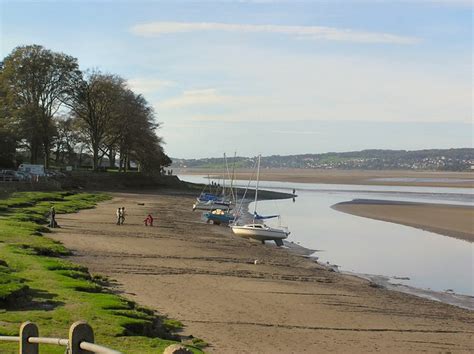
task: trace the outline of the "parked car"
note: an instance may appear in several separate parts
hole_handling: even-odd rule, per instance
[[[46,170],[45,173],[46,176],[49,177],[53,177],[60,178],[65,177],[67,176],[63,173],[57,170]]]
[[[30,173],[20,171],[16,171],[16,175],[18,176],[20,181],[31,181],[32,179],[32,177]]]
[[[16,171],[12,170],[2,170],[0,176],[0,180],[5,181],[20,181],[20,178],[22,178],[18,176]]]

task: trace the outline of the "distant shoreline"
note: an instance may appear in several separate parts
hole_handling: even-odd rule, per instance
[[[339,203],[332,206],[335,210],[358,216],[389,222],[400,224],[421,229],[443,235],[460,239],[472,243],[474,242],[474,232],[473,228],[474,212],[474,207],[468,206],[410,202],[362,199],[355,199],[351,201]]]
[[[260,172],[260,181],[274,181],[302,183],[340,184],[361,185],[402,186],[448,187],[457,188],[474,188],[474,172],[450,172],[398,170],[333,170],[311,169],[265,169]],[[174,173],[178,175],[200,175],[221,176],[223,170],[207,169],[195,169],[190,168],[174,170]],[[240,169],[235,172],[235,179],[247,180],[251,177],[253,172],[247,169]],[[414,180],[404,181],[399,180],[404,178],[413,179],[427,179],[424,181],[418,181]],[[396,180],[378,180],[381,179],[390,179],[392,178]]]

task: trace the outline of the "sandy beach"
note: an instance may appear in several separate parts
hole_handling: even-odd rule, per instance
[[[449,205],[425,203],[401,202],[364,199],[356,199],[356,200],[335,204],[333,208],[340,211],[359,216],[401,224],[464,240],[470,242],[474,242],[474,207],[467,206]]]
[[[367,281],[333,272],[323,268],[310,259],[292,253],[285,249],[237,238],[225,227],[205,224],[200,218],[200,213],[191,212],[193,197],[178,192],[164,191],[158,194],[114,193],[114,199],[100,204],[96,209],[82,211],[76,214],[59,215],[57,219],[62,228],[49,235],[62,242],[74,252],[73,260],[88,267],[91,272],[103,274],[117,281],[116,289],[127,297],[184,323],[184,334],[202,338],[212,345],[206,351],[220,353],[250,353],[349,352],[353,353],[382,352],[469,352],[473,350],[474,312],[441,303],[372,286]],[[117,226],[114,219],[115,211],[118,206],[125,206],[127,214],[125,225]],[[148,212],[156,216],[154,228],[144,227],[143,220]]]
[[[474,188],[474,173],[466,172],[440,172],[418,171],[404,171],[390,170],[386,171],[372,170],[364,170],[300,169],[262,169],[260,173],[260,180],[302,183],[348,184],[367,185],[410,186],[446,187],[467,188]],[[220,176],[222,171],[211,170],[207,169],[186,169],[174,171],[177,174],[186,174]],[[254,173],[249,170],[237,170],[235,174],[236,179],[248,180]],[[394,180],[382,180],[384,179],[396,179]],[[408,179],[408,181],[403,181],[403,179]]]

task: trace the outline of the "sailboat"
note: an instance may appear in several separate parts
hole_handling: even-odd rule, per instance
[[[283,246],[283,240],[287,238],[290,233],[287,228],[277,228],[268,226],[263,223],[255,222],[258,220],[263,220],[278,217],[280,215],[262,216],[257,213],[258,190],[259,184],[259,176],[261,155],[258,156],[257,176],[257,180],[255,194],[254,210],[252,223],[243,225],[238,225],[236,224],[230,225],[234,234],[241,237],[250,238],[261,241],[263,244],[267,241],[274,241],[279,246]]]
[[[236,214],[231,212],[232,208],[229,203],[229,206],[216,209],[204,213],[204,217],[206,218],[208,223],[211,222],[217,225],[224,224],[228,224],[232,222],[236,219]],[[230,194],[234,203],[236,198],[235,197],[233,188],[233,184],[235,169],[235,162],[236,156],[234,153],[234,163],[232,176],[231,176],[227,162],[227,158],[224,152],[224,158],[225,162],[226,170],[227,174],[231,181],[230,186]],[[225,189],[225,176],[223,176],[223,185]]]
[[[193,210],[205,210],[212,211],[216,209],[232,209],[231,202],[225,196],[225,185],[222,192],[223,196],[221,198],[215,194],[211,193],[207,193],[203,190],[200,195],[196,200],[196,201],[193,205]],[[210,187],[210,182],[209,185]]]
[[[193,211],[196,210],[211,210],[209,211],[215,210],[220,208],[225,209],[232,209],[233,207],[230,201],[223,199],[216,199],[205,201],[200,200],[198,199],[193,205]]]

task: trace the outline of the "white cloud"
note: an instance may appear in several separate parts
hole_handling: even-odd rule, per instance
[[[135,92],[143,94],[148,93],[175,86],[175,83],[172,81],[156,79],[142,78],[136,78],[134,79],[127,80],[129,87]]]
[[[199,122],[265,122],[297,120],[321,121],[430,122],[470,122],[472,114],[471,80],[469,76],[460,73],[470,73],[470,63],[458,60],[443,64],[426,62],[400,63],[388,59],[369,56],[344,56],[316,54],[303,56],[296,53],[232,46],[206,49],[206,55],[192,62],[191,66],[200,72],[208,72],[223,79],[219,85],[223,91],[214,89],[186,91],[181,95],[157,105],[157,112],[167,108],[163,116],[172,119],[183,119]],[[206,85],[205,79],[200,85]]]
[[[185,91],[179,96],[168,99],[157,103],[157,106],[163,109],[175,108],[179,108],[188,106],[205,105],[209,105],[222,104],[231,100],[232,100],[232,96],[227,96],[220,94],[216,89],[210,88],[212,89],[205,89],[189,90]]]
[[[330,27],[316,26],[293,26],[271,25],[232,24],[222,23],[204,22],[198,23],[190,22],[150,22],[152,23],[139,24],[132,27],[131,32],[137,35],[146,37],[157,36],[176,33],[184,33],[202,31],[213,31],[243,33],[265,33],[282,34],[314,40],[342,41],[364,43],[415,44],[421,40],[415,37],[401,36],[387,33],[363,31]]]

